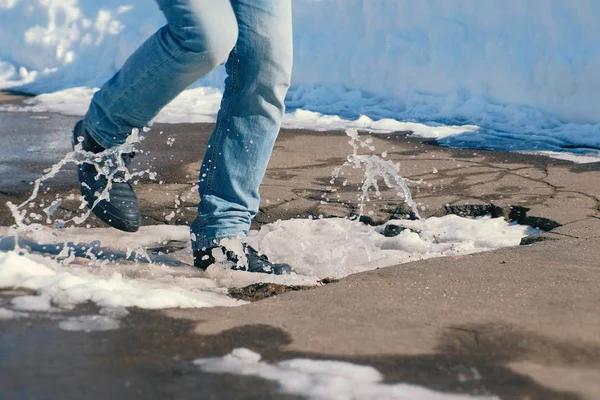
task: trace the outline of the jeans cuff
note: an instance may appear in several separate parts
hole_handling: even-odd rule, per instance
[[[87,121],[87,115],[84,121],[84,128],[93,139],[101,146],[106,149],[117,147],[122,145],[124,142],[120,143],[116,141],[114,137],[107,137],[106,135],[102,134],[93,128],[94,124]],[[134,145],[128,144],[123,147],[123,153],[130,153],[134,151]]]
[[[246,243],[247,238],[246,234],[239,233],[233,234],[224,234],[218,235],[211,237],[200,236],[192,232],[191,234],[192,250],[201,250],[219,246],[222,239],[239,239],[242,243]]]

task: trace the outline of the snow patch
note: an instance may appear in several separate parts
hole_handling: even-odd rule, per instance
[[[291,285],[316,285],[322,277],[341,278],[351,274],[428,258],[467,254],[518,245],[522,237],[540,232],[532,228],[509,223],[500,218],[485,218],[471,219],[450,215],[442,218],[430,218],[420,221],[394,220],[387,224],[400,224],[405,230],[393,238],[381,234],[385,226],[373,227],[349,219],[291,220],[269,224],[249,234],[248,242],[273,261],[289,263],[297,272],[290,275],[278,276],[230,270],[228,265],[217,264],[210,266],[206,273],[191,266],[191,250],[186,248],[169,255],[150,255],[151,250],[171,240],[187,240],[190,231],[185,226],[148,226],[133,234],[120,232],[107,228],[86,229],[82,228],[56,229],[41,226],[21,234],[21,246],[26,246],[36,253],[20,254],[14,251],[0,252],[0,288],[18,287],[34,290],[36,294],[13,298],[11,308],[16,311],[58,313],[89,301],[107,310],[103,315],[118,321],[123,315],[115,311],[127,307],[154,309],[181,307],[228,307],[246,304],[227,297],[227,288],[244,286],[260,282],[270,282]],[[65,326],[72,327],[94,322],[109,324],[109,318],[71,320]],[[0,240],[0,248],[6,248],[9,242],[7,238]],[[0,229],[0,235],[8,234],[8,229]],[[136,243],[132,250],[127,243]]]
[[[464,218],[454,215],[449,215],[441,218],[433,217],[423,220],[393,220],[379,227],[373,227],[353,220],[333,218],[313,220],[299,219],[280,221],[263,226],[259,232],[252,232],[248,239],[249,243],[267,255],[272,261],[287,263],[293,266],[298,273],[310,276],[340,278],[351,274],[413,261],[438,257],[464,255],[511,246],[518,246],[522,237],[540,232],[530,227],[509,223],[503,219],[486,217],[474,219]],[[381,234],[387,225],[396,224],[406,228],[396,237],[386,237]]]
[[[302,109],[295,109],[285,114],[282,123],[282,128],[321,131],[356,129],[365,130],[375,134],[385,134],[395,132],[402,132],[413,136],[438,140],[442,145],[461,148],[483,148],[493,150],[518,151],[525,153],[546,155],[553,158],[568,160],[577,163],[600,162],[600,142],[600,125],[559,124],[543,131],[533,132],[528,124],[513,123],[508,132],[495,131],[471,124],[447,125],[431,122],[427,123],[405,122],[391,118],[373,119],[363,114],[354,119],[346,119],[336,115],[329,115]],[[160,112],[152,122],[165,123],[212,123],[216,121],[222,95],[221,90],[210,88],[195,88],[184,91]],[[82,116],[86,113],[93,94],[97,90],[83,87],[77,87],[41,95],[23,101],[25,105],[0,105],[0,112],[54,112],[66,115]]]
[[[367,130],[372,133],[378,133],[405,132],[417,136],[427,138],[441,138],[449,136],[458,135],[467,132],[477,132],[480,128],[474,125],[445,125],[432,123],[426,124],[411,122],[402,122],[390,118],[374,120],[365,115],[360,116],[354,120],[344,119],[336,115],[324,115],[320,113],[301,109],[298,109],[285,115],[282,126],[289,129],[300,129],[322,131],[356,129]]]
[[[0,307],[0,321],[5,320],[21,318],[25,318],[28,317],[28,314]]]
[[[382,374],[372,367],[337,361],[328,361],[305,359],[293,359],[272,364],[261,361],[261,355],[245,348],[233,349],[232,353],[223,357],[198,359],[193,362],[203,371],[213,373],[225,373],[246,376],[254,376],[277,382],[280,391],[284,393],[305,396],[310,399],[327,400],[367,400],[371,399],[408,400],[438,400],[497,399],[491,396],[475,396],[448,394],[409,384],[384,384]]]
[[[71,317],[59,323],[59,327],[64,330],[71,331],[85,331],[83,332],[114,330],[118,329],[120,325],[118,320],[108,316],[102,315],[86,315],[88,316]]]
[[[88,315],[63,319],[60,323],[61,329],[88,331],[115,329],[119,327],[119,320],[128,314],[125,307],[136,307],[150,309],[181,307],[213,307],[217,306],[230,307],[245,303],[227,297],[224,290],[215,287],[213,281],[204,277],[192,268],[187,268],[183,274],[176,267],[165,274],[166,267],[159,265],[148,267],[129,262],[128,266],[108,265],[108,260],[103,263],[78,259],[71,255],[65,259],[35,254],[20,254],[14,251],[0,252],[0,288],[18,287],[34,290],[36,295],[19,296],[12,299],[8,309],[0,308],[0,319],[25,317],[31,313],[51,313],[61,320],[61,313],[71,309],[80,304],[91,302],[102,308],[100,315]]]
[[[564,152],[542,151],[535,152],[522,152],[525,154],[540,155],[548,157],[572,162],[576,164],[584,164],[595,163],[600,162],[600,156],[588,155],[583,155],[575,154]]]

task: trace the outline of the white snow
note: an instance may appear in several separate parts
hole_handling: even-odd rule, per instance
[[[227,307],[245,304],[228,297],[223,289],[217,288],[212,280],[192,268],[169,268],[159,265],[148,266],[131,263],[124,265],[95,262],[72,258],[68,258],[62,263],[55,258],[34,254],[22,255],[14,251],[0,252],[0,288],[18,287],[35,290],[35,295],[20,296],[13,298],[8,310],[2,313],[2,318],[19,317],[25,314],[8,314],[14,311],[57,313],[72,309],[77,305],[92,302],[106,310],[102,316],[91,316],[72,318],[61,322],[61,327],[70,330],[85,330],[112,329],[125,314],[118,311],[126,307],[136,307],[150,309],[177,307],[209,307],[222,306]],[[97,232],[90,231],[91,236]]]
[[[25,313],[23,313],[15,311],[0,307],[0,321],[3,320],[14,319],[27,317],[28,315]]]
[[[393,220],[385,224],[396,224],[408,228],[395,237],[386,237],[379,233],[385,229],[385,225],[375,228],[356,221],[335,218],[314,220],[300,219],[281,221],[266,225],[249,237],[249,242],[265,253],[274,261],[290,263],[300,274],[324,277],[340,278],[350,274],[427,258],[462,255],[510,246],[518,246],[522,237],[538,232],[530,227],[508,223],[500,218],[493,219],[486,217],[475,219],[462,218],[454,215],[439,218],[433,217],[423,220]]]
[[[38,225],[19,235],[34,252],[23,255],[10,250],[0,253],[0,288],[18,287],[34,290],[36,294],[15,297],[10,304],[9,311],[59,313],[89,301],[104,309],[102,316],[89,316],[62,321],[61,328],[75,330],[110,329],[124,314],[119,311],[127,307],[154,309],[180,307],[229,307],[245,304],[226,296],[227,289],[262,282],[271,282],[293,285],[316,285],[322,277],[341,278],[350,274],[427,258],[467,254],[518,245],[522,237],[539,232],[532,228],[508,223],[502,219],[481,218],[471,219],[451,216],[415,221],[402,220],[390,221],[408,228],[397,236],[389,238],[380,234],[384,226],[376,228],[349,219],[289,220],[266,225],[258,232],[252,231],[248,239],[249,243],[276,262],[286,262],[292,264],[297,273],[287,276],[277,276],[230,270],[228,264],[214,264],[205,273],[191,266],[191,250],[187,248],[170,255],[150,256],[148,250],[173,240],[187,240],[189,233],[186,226],[144,226],[136,233],[118,232],[110,228],[77,228],[55,229]],[[8,228],[0,228],[0,239],[8,234]],[[128,254],[134,254],[136,259],[125,259]],[[76,253],[88,258],[75,257]],[[4,311],[4,318],[11,317]]]
[[[83,332],[113,330],[119,328],[119,321],[109,316],[101,315],[85,315],[87,316],[71,317],[59,323],[59,327],[64,330],[71,331],[85,331]]]
[[[338,361],[328,361],[305,359],[293,359],[271,364],[261,360],[261,355],[245,348],[236,348],[230,354],[223,357],[199,359],[195,360],[194,364],[204,371],[212,373],[224,373],[258,377],[276,382],[281,392],[301,396],[317,400],[367,400],[371,399],[408,400],[438,400],[497,399],[491,396],[473,396],[442,393],[414,385],[404,384],[385,384],[381,373],[373,367]]]
[[[600,99],[600,24],[600,3],[595,0],[564,1],[560,0],[453,1],[365,0],[294,0],[295,65],[292,86],[286,101],[294,123],[319,130],[339,123],[323,116],[337,116],[361,127],[363,115],[375,121],[386,119],[397,129],[409,129],[428,137],[443,137],[447,134],[409,128],[408,123],[478,126],[479,130],[466,129],[464,134],[455,131],[441,143],[451,146],[526,151],[570,152],[597,159],[600,146],[600,114],[597,107]],[[100,6],[91,0],[3,0],[0,7],[0,87],[10,87],[35,93],[46,93],[74,87],[97,88],[114,73],[137,46],[165,22],[157,7],[144,0],[104,0]],[[196,83],[202,90],[186,94],[161,116],[163,121],[212,121],[223,84],[224,70],[220,68]],[[299,109],[320,113],[312,123],[292,113]],[[86,107],[87,98],[82,97],[77,112],[82,113]]]
[[[289,111],[282,124],[287,128],[320,130],[358,128],[380,133],[403,131],[422,137],[434,138],[449,146],[532,152],[579,162],[600,161],[600,73],[600,3],[594,0],[565,1],[559,0],[452,1],[364,0],[294,0],[295,65],[292,87],[286,100]],[[189,266],[191,259],[189,248],[148,263],[148,250],[172,239],[188,243],[188,228],[169,226],[144,227],[136,234],[118,233],[111,229],[51,228],[35,225],[20,235],[34,250],[23,254],[1,245],[9,230],[0,227],[0,287],[19,287],[34,290],[35,294],[17,297],[0,309],[0,319],[16,318],[42,312],[57,315],[82,303],[93,302],[104,310],[99,314],[62,319],[61,328],[75,330],[115,329],[125,307],[149,308],[234,306],[245,304],[227,297],[227,289],[260,281],[310,285],[325,277],[340,278],[354,273],[426,258],[466,254],[519,244],[520,239],[536,230],[489,218],[471,219],[450,216],[419,221],[395,221],[408,229],[390,239],[378,233],[385,227],[375,228],[345,219],[295,220],[275,222],[250,235],[249,242],[276,261],[292,263],[298,274],[280,277],[234,271],[215,264],[205,274]],[[100,6],[93,0],[0,0],[0,88],[12,88],[38,94],[23,106],[0,105],[0,112],[55,112],[83,116],[95,90],[118,69],[139,44],[165,22],[157,8],[146,0],[104,0]],[[220,68],[180,95],[155,118],[163,123],[214,122],[222,94],[224,71]],[[390,389],[373,379],[363,384],[367,394]],[[250,363],[264,366],[254,355]],[[356,380],[342,377],[342,382]]]
[[[409,132],[417,136],[429,138],[441,138],[468,132],[475,132],[479,130],[479,126],[469,125],[454,126],[430,123],[426,124],[411,122],[401,122],[390,118],[375,120],[363,115],[355,119],[344,119],[336,115],[324,115],[317,112],[297,109],[285,115],[282,126],[289,129],[303,129],[320,131],[331,130],[342,130],[353,128],[368,130],[374,133]],[[220,105],[222,94],[220,90],[209,88],[193,88],[185,91],[162,110],[153,122],[164,123],[202,123],[215,122]],[[0,105],[0,111],[13,112],[54,112],[67,115],[84,116],[93,94],[98,89],[91,89],[83,87],[76,87],[51,93],[42,94],[24,101],[25,105]]]
[[[597,156],[587,155],[582,155],[574,154],[566,152],[542,151],[523,151],[522,153],[535,155],[539,155],[546,156],[551,158],[563,160],[572,162],[576,164],[582,164],[595,163],[600,161],[600,158]]]
[[[21,310],[35,312],[55,312],[58,310],[56,308],[51,306],[50,302],[51,300],[49,296],[45,295],[39,295],[35,296],[22,296],[16,297],[11,301],[11,305],[12,309],[17,310]]]
[[[52,259],[33,255],[21,255],[13,251],[0,253],[0,287],[17,287],[36,290],[38,295],[15,297],[12,302],[17,309],[35,311],[53,310],[54,306],[65,309],[70,309],[76,305],[91,301],[104,308],[137,307],[150,309],[180,307],[235,306],[238,302],[217,291],[201,290],[214,288],[209,279],[201,278],[202,274],[178,279],[175,273],[162,278],[158,276],[153,278],[153,270],[149,271],[149,276],[144,276],[144,267],[139,265],[136,280],[122,275],[127,269],[114,266],[90,265],[86,266],[75,263],[71,266],[65,266]],[[162,267],[157,266],[156,276]],[[188,281],[186,285],[180,281]]]

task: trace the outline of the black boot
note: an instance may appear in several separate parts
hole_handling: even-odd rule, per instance
[[[133,188],[132,180],[125,180],[124,172],[116,172],[109,190],[109,200],[102,200],[98,202],[92,211],[96,216],[109,225],[117,229],[129,232],[137,231],[141,222],[138,200]],[[80,190],[90,209],[97,199],[96,193],[102,193],[108,184],[106,176],[99,174],[94,165],[87,163],[78,164],[78,174]],[[74,128],[72,138],[73,147],[79,143],[82,137],[82,149],[88,152],[100,153],[106,149],[95,141],[83,127],[83,121],[79,121]],[[129,167],[134,153],[123,153],[122,158],[126,167]]]
[[[290,274],[293,271],[290,265],[281,263],[271,263],[265,255],[261,255],[253,248],[247,244],[243,244],[243,248],[247,259],[247,266],[238,266],[238,256],[232,251],[228,250],[224,247],[218,246],[201,250],[194,250],[193,254],[194,260],[194,265],[200,269],[205,270],[216,261],[213,255],[213,250],[221,251],[227,260],[235,265],[230,269],[252,272],[280,275]]]

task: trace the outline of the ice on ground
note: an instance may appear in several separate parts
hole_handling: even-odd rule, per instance
[[[261,355],[245,348],[236,348],[230,354],[223,357],[198,359],[193,362],[202,370],[211,373],[224,373],[258,377],[276,382],[281,392],[301,396],[317,400],[367,400],[371,399],[408,400],[437,400],[498,399],[492,396],[474,396],[450,394],[438,392],[420,386],[405,384],[384,384],[382,374],[373,367],[338,361],[328,361],[305,359],[293,359],[271,364],[261,360]]]

